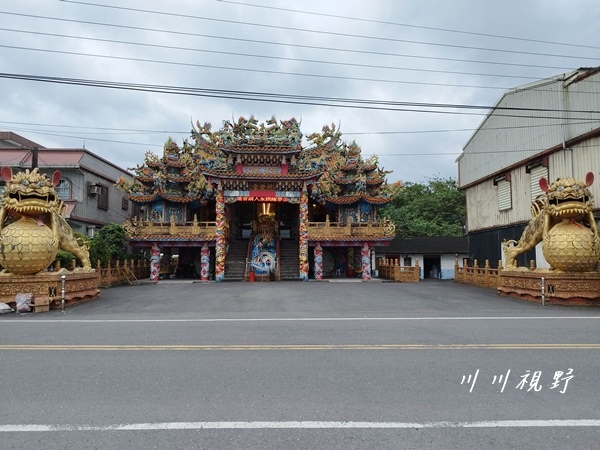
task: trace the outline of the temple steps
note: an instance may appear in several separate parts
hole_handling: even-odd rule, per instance
[[[226,260],[225,269],[225,274],[224,281],[243,281],[245,272],[245,268],[249,239],[231,239]]]
[[[297,240],[293,239],[280,239],[280,253],[279,257],[280,271],[280,280],[299,280],[299,244]]]

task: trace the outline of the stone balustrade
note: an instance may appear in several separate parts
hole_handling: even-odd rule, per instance
[[[392,239],[395,235],[395,227],[391,222],[387,221],[351,223],[341,224],[337,222],[330,222],[328,219],[324,222],[308,222],[308,240],[325,240],[328,238],[338,238],[342,237],[357,238],[369,238],[378,239],[387,238]]]
[[[378,272],[380,278],[388,279],[397,282],[420,282],[420,270],[419,261],[415,259],[415,266],[403,266],[399,265],[399,261],[395,259],[380,258],[377,263]]]

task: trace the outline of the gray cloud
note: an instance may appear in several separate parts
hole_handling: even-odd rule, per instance
[[[279,45],[154,32],[1,14],[2,28],[0,32],[0,72],[126,82],[301,95],[410,102],[493,105],[506,89],[583,66],[599,65],[600,49],[534,42],[549,41],[594,46],[599,31],[600,4],[593,0],[583,0],[567,7],[563,1],[523,1],[485,2],[474,0],[396,2],[389,0],[373,2],[327,2],[307,1],[293,7],[307,11],[421,26],[429,29],[350,20],[252,7],[216,1],[130,1],[125,7],[185,14],[188,18],[96,7],[58,1],[31,0],[4,5],[1,11],[112,24],[286,44]],[[457,177],[456,158],[473,131],[481,123],[485,111],[461,111],[469,114],[384,111],[182,96],[1,79],[0,84],[0,130],[11,130],[49,147],[85,147],[125,168],[141,164],[145,150],[160,152],[162,144],[170,135],[180,142],[189,135],[190,121],[212,122],[214,129],[233,116],[253,114],[260,120],[295,117],[301,120],[305,136],[332,122],[340,125],[347,141],[356,140],[366,155],[379,154],[381,166],[393,171],[388,180],[420,181],[432,176]],[[364,65],[372,67],[325,64],[123,44],[22,33],[16,31],[29,31],[166,46]],[[313,33],[197,19],[191,15],[327,32]],[[178,63],[168,64],[55,53],[49,51],[84,53]],[[442,31],[433,28],[508,36],[527,40],[507,39]],[[391,81],[371,81],[292,75],[304,73],[351,78],[365,78]],[[329,48],[408,55],[412,57],[333,51]],[[237,67],[244,70],[226,70],[192,65]],[[388,40],[364,39],[355,36],[378,36]],[[42,51],[9,48],[5,46],[46,49]],[[290,8],[287,1],[272,4]],[[497,49],[502,51],[479,50],[472,47]],[[516,52],[533,52],[541,55],[527,55]],[[262,73],[257,70],[291,74]],[[144,130],[121,132],[116,129]],[[472,75],[443,72],[468,72]]]

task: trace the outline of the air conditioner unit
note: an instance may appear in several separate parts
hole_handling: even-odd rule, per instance
[[[91,184],[88,187],[88,195],[93,195],[91,196],[98,195],[101,193],[101,187],[97,185]]]

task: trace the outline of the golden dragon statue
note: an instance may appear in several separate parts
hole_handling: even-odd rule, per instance
[[[516,257],[533,248],[541,241],[544,256],[552,269],[568,272],[584,272],[596,270],[600,259],[600,238],[597,225],[593,215],[593,197],[589,189],[595,178],[591,172],[586,175],[585,183],[569,177],[559,178],[551,184],[544,178],[540,179],[539,184],[543,192],[532,204],[531,211],[533,217],[525,229],[519,241],[511,240],[504,242],[505,270],[517,270]]]
[[[64,217],[66,207],[53,188],[60,180],[60,171],[55,171],[52,179],[42,173],[36,168],[13,175],[11,167],[3,167],[1,171],[2,178],[6,183],[0,210],[0,265],[4,268],[2,275],[32,275],[45,270],[54,260],[59,248],[72,253],[80,260],[85,272],[93,271],[90,263],[88,245],[76,237]]]

